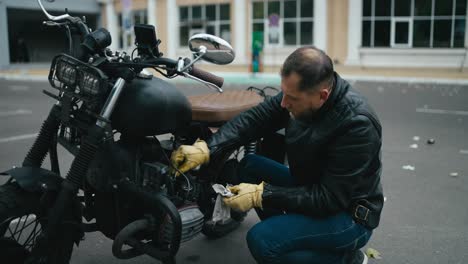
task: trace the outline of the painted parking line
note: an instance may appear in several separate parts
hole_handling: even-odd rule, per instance
[[[27,91],[31,88],[29,86],[19,85],[12,85],[8,86],[9,90],[17,92],[15,91]]]
[[[428,108],[418,108],[417,107],[416,112],[420,113],[439,114],[457,115],[468,116],[468,111],[454,110],[433,109]]]
[[[4,111],[0,112],[0,117],[5,117],[21,115],[27,115],[32,114],[32,112],[31,110],[23,109],[17,109],[19,110],[9,111]]]
[[[28,134],[15,136],[4,138],[0,138],[0,143],[4,143],[16,141],[21,140],[29,139],[37,137],[38,133],[34,133],[36,134]]]

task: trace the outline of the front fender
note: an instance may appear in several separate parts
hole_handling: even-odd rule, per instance
[[[63,178],[51,171],[42,168],[32,167],[17,167],[4,172],[0,173],[0,176],[10,176],[25,190],[31,192],[35,192],[43,190],[45,186],[48,190],[59,190]]]

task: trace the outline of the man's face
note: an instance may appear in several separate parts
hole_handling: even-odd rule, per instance
[[[301,78],[297,73],[293,72],[289,76],[283,77],[281,81],[281,88],[283,92],[283,97],[281,103],[281,107],[287,109],[294,118],[299,119],[303,119],[308,117],[312,115],[319,110],[328,98],[330,91],[324,87],[318,87],[311,90],[302,91],[299,89],[299,85]]]

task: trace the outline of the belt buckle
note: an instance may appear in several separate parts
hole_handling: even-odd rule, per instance
[[[357,205],[356,209],[355,210],[354,216],[358,219],[365,221],[367,221],[367,220],[369,213],[370,210],[364,206],[362,205]],[[362,218],[359,216],[358,215],[358,211],[361,207],[362,208],[367,211],[366,212],[364,218]]]

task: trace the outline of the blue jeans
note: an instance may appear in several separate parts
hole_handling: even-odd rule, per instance
[[[247,235],[247,241],[250,252],[258,263],[289,263],[293,264],[304,263],[312,264],[317,263],[322,264],[335,263],[345,264],[345,254],[363,247],[369,240],[372,232],[363,226],[356,223],[348,213],[344,212],[325,218],[315,218],[299,214],[285,213],[277,210],[257,209],[261,221],[251,228]],[[247,155],[241,162],[238,172],[241,182],[258,183],[264,181],[279,186],[296,186],[295,180],[290,174],[288,167],[274,161],[258,155]]]

